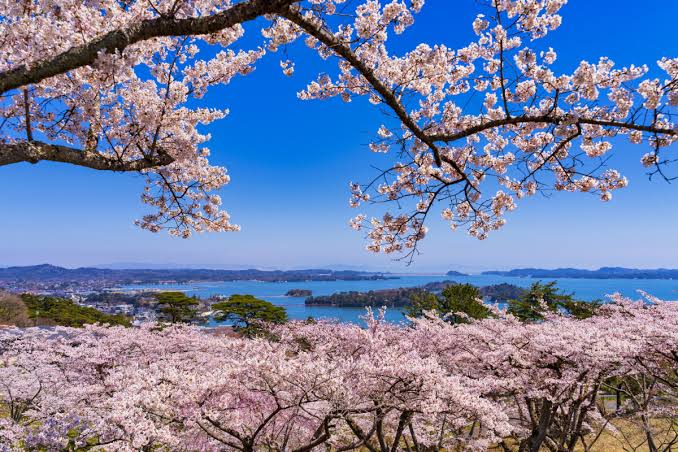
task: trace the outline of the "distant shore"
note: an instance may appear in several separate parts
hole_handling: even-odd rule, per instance
[[[527,278],[561,278],[584,279],[654,279],[673,280],[678,279],[678,269],[667,269],[663,268],[653,269],[642,269],[618,267],[602,267],[596,270],[569,268],[546,269],[534,268],[528,268],[514,269],[506,271],[485,271],[480,274],[484,275],[501,276]]]

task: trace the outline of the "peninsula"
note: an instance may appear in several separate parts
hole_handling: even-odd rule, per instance
[[[535,268],[528,268],[514,269],[506,271],[486,271],[481,274],[485,275],[489,275],[513,277],[551,278],[576,278],[599,279],[678,279],[678,269],[667,269],[663,268],[653,269],[642,269],[618,267],[602,267],[596,270],[569,268],[543,269]]]
[[[447,286],[458,284],[454,281],[448,280],[430,283],[417,287],[404,287],[392,289],[375,290],[364,292],[353,291],[336,293],[331,295],[310,297],[306,299],[305,304],[311,306],[361,307],[369,306],[374,307],[402,307],[410,305],[412,296],[426,292],[439,293]],[[525,289],[511,284],[503,283],[499,284],[479,287],[480,294],[489,302],[503,302],[519,298],[525,294]]]
[[[208,269],[114,269],[87,267],[67,268],[46,264],[30,266],[19,266],[0,268],[0,287],[12,292],[68,290],[99,290],[114,286],[134,284],[180,284],[194,282],[208,282],[253,280],[268,282],[340,281],[373,280],[391,279],[396,278],[382,273],[376,273],[346,270],[314,269],[290,270],[260,270],[256,269],[236,270]]]

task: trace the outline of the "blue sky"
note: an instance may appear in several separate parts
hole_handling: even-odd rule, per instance
[[[384,119],[380,111],[362,100],[346,104],[338,100],[311,102],[297,101],[296,92],[323,70],[333,70],[308,51],[290,49],[298,69],[292,78],[283,77],[278,66],[283,54],[268,54],[253,73],[209,94],[205,101],[229,107],[231,116],[211,125],[213,162],[227,167],[233,181],[220,192],[233,221],[243,227],[239,233],[205,234],[184,240],[138,230],[132,223],[145,211],[138,198],[144,182],[139,176],[101,173],[54,163],[22,164],[0,168],[0,265],[23,265],[47,262],[68,266],[92,265],[124,262],[239,267],[285,268],[343,266],[413,272],[422,272],[458,269],[467,271],[524,266],[557,266],[596,267],[604,265],[643,267],[678,267],[678,207],[678,183],[649,182],[638,160],[645,149],[620,143],[610,166],[621,169],[631,183],[608,204],[584,194],[558,194],[548,199],[539,196],[519,203],[519,208],[509,215],[506,227],[481,243],[460,230],[452,233],[443,222],[435,220],[415,262],[411,266],[365,252],[362,236],[349,229],[346,221],[357,212],[348,207],[348,181],[367,181],[374,172],[370,165],[385,166],[388,157],[371,154],[366,145]],[[570,72],[582,58],[594,62],[604,54],[620,65],[648,63],[653,68],[657,59],[678,54],[674,20],[678,12],[676,0],[635,1],[573,0],[562,9],[563,25],[546,40],[558,53],[557,69]],[[394,42],[394,50],[405,51],[422,42],[461,47],[473,38],[470,23],[479,9],[475,0],[429,0],[414,26]],[[257,42],[256,30],[249,26],[246,43]]]

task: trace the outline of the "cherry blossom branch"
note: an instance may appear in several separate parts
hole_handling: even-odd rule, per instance
[[[433,153],[437,165],[441,167],[443,160],[450,164],[460,179],[469,181],[466,175],[454,160],[443,159],[440,150],[430,138],[407,112],[405,108],[395,95],[392,90],[377,77],[372,69],[367,66],[349,47],[324,28],[321,23],[314,23],[305,18],[300,12],[288,7],[281,15],[297,25],[348,62],[356,69],[382,98],[385,103],[392,109],[400,120],[415,136],[429,147]]]
[[[589,118],[577,118],[564,115],[559,116],[549,115],[541,116],[521,116],[511,117],[488,121],[478,125],[472,126],[455,133],[434,133],[428,135],[429,139],[435,141],[451,142],[477,134],[492,129],[508,125],[515,125],[531,123],[540,123],[557,125],[568,122],[576,124],[582,124],[595,125],[648,132],[662,134],[672,136],[678,136],[678,130],[674,129],[667,129],[655,126],[609,120],[601,120]]]
[[[30,103],[28,89],[24,88],[23,91],[23,96],[25,116],[25,120],[26,136],[28,141],[32,141],[33,139],[31,123],[30,112]]]
[[[41,161],[49,161],[67,163],[92,169],[122,172],[138,172],[144,170],[168,165],[175,160],[166,153],[159,152],[151,156],[134,160],[124,160],[115,158],[96,152],[89,152],[67,146],[51,144],[38,141],[19,141],[14,143],[0,143],[0,166],[22,162],[37,163]]]
[[[0,73],[0,94],[30,84],[39,82],[53,76],[94,63],[102,52],[112,54],[123,50],[136,43],[159,37],[212,34],[264,15],[276,13],[298,0],[250,0],[243,3],[239,3],[220,13],[211,16],[180,19],[173,17],[160,17],[144,21],[129,28],[112,31],[86,44],[74,47],[48,60],[29,65],[25,64],[4,72]]]
[[[384,215],[382,220],[359,215],[350,221],[353,228],[369,227],[372,252],[416,252],[417,243],[426,233],[425,221],[433,203],[450,202],[440,213],[453,229],[463,224],[479,240],[505,225],[504,215],[515,208],[517,200],[549,189],[597,193],[604,202],[629,182],[615,169],[600,171],[617,135],[627,134],[634,145],[648,141],[654,152],[643,155],[640,162],[670,180],[662,167],[672,161],[663,150],[678,141],[674,109],[678,102],[678,58],[663,58],[656,63],[668,76],[665,80],[645,78],[650,69],[644,65],[617,69],[611,59],[603,57],[596,63],[582,61],[572,74],[556,74],[551,67],[557,57],[555,50],[537,51],[524,46],[525,39],[540,39],[561,24],[560,9],[566,2],[493,1],[489,20],[479,13],[471,26],[478,39],[457,50],[443,44],[423,43],[399,56],[386,43],[411,25],[424,3],[420,0],[360,1],[352,13],[337,0],[235,0],[217,5],[208,0],[156,2],[114,2],[104,5],[77,2],[66,5],[39,0],[28,10],[20,5],[11,7],[0,27],[6,39],[0,40],[0,133],[0,166],[18,162],[58,161],[101,170],[144,171],[148,181],[141,200],[154,210],[135,223],[154,233],[166,228],[173,235],[188,237],[194,232],[236,230],[215,191],[230,182],[225,168],[210,165],[209,135],[200,128],[228,115],[226,108],[197,107],[190,99],[201,99],[213,85],[228,84],[233,77],[250,73],[260,58],[301,39],[323,59],[336,56],[339,72],[336,77],[324,72],[297,95],[302,99],[368,96],[371,103],[380,104],[396,118],[395,129],[383,124],[369,150],[385,154],[397,143],[403,148],[379,179],[364,186],[351,183],[353,208],[364,202],[391,202],[408,213]],[[261,28],[264,44],[250,51],[238,50],[233,44],[244,35],[243,23],[262,16],[268,23]],[[294,61],[280,61],[285,76],[294,74]],[[490,179],[499,184],[496,194],[487,194]],[[484,96],[479,111],[475,111],[477,93]]]

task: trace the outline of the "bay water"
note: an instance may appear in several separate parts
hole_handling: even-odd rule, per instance
[[[302,320],[312,317],[318,319],[332,319],[344,322],[360,322],[360,317],[366,313],[365,308],[356,308],[329,306],[307,306],[304,302],[306,297],[288,297],[284,294],[291,289],[310,289],[314,296],[329,295],[339,292],[362,291],[421,286],[427,283],[448,280],[460,283],[468,283],[478,286],[506,283],[526,288],[536,281],[547,282],[554,280],[487,275],[449,276],[442,274],[429,275],[390,275],[395,279],[352,281],[323,281],[279,282],[246,281],[200,282],[186,284],[138,285],[122,286],[123,290],[174,290],[183,291],[189,295],[205,298],[215,295],[249,294],[286,308],[289,318]],[[555,280],[562,292],[573,293],[576,299],[588,301],[600,299],[604,300],[606,295],[618,292],[633,299],[640,298],[638,291],[642,290],[663,300],[678,300],[678,280],[642,279],[596,279],[560,278]],[[399,308],[389,308],[386,313],[386,317],[389,321],[400,322],[406,320]]]

